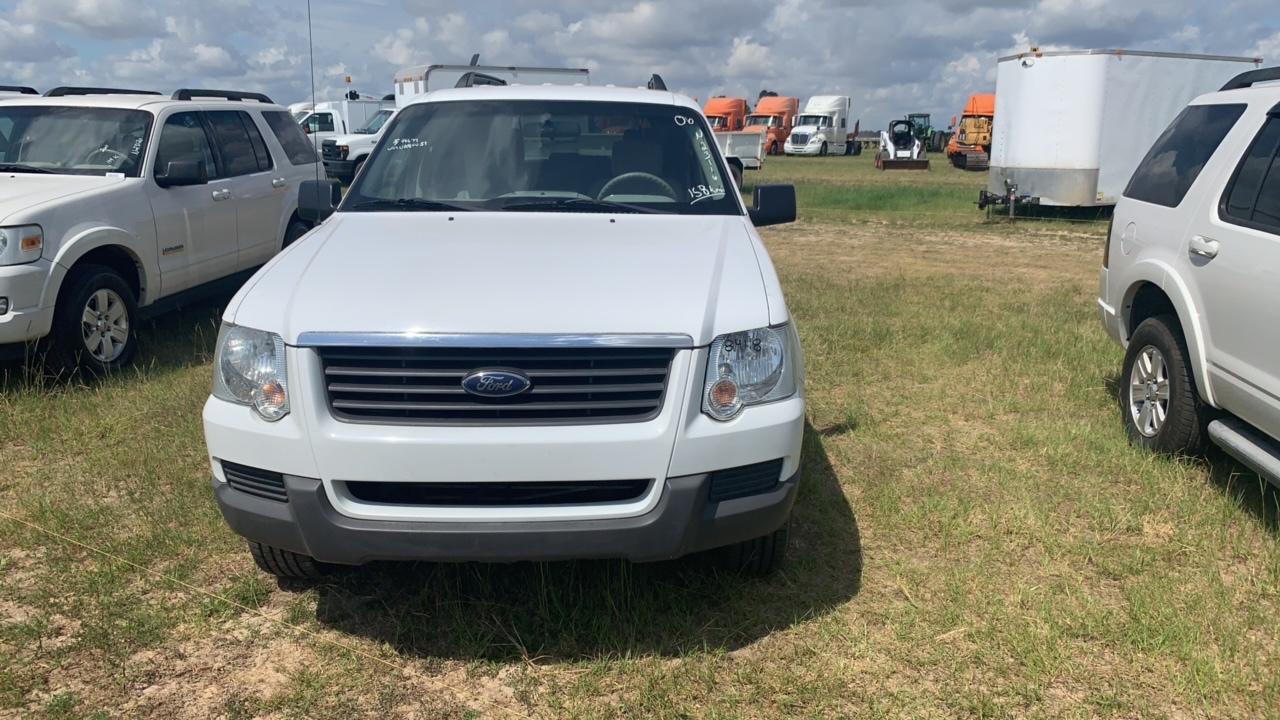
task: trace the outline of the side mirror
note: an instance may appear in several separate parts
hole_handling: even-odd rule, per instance
[[[181,161],[170,161],[167,165],[163,174],[158,174],[155,178],[156,184],[163,188],[200,185],[208,183],[207,172],[204,163],[199,161],[183,160]]]
[[[319,224],[333,214],[341,200],[341,191],[339,182],[335,180],[306,180],[299,183],[298,214],[301,219],[312,224]]]
[[[797,209],[795,189],[793,185],[761,185],[755,187],[753,195],[753,206],[749,210],[749,215],[752,222],[756,227],[762,227],[779,224],[790,223],[796,221]]]

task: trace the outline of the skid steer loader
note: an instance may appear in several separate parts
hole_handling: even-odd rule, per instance
[[[900,119],[892,121],[888,129],[881,132],[881,149],[876,159],[876,167],[881,170],[929,170],[929,162],[926,158],[923,143],[916,136],[914,124],[909,120]]]

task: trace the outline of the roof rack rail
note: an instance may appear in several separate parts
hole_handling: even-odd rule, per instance
[[[43,96],[48,97],[56,97],[102,95],[162,95],[159,92],[116,88],[61,86],[47,91]]]
[[[655,73],[651,77],[647,83],[646,87],[650,90],[667,91],[667,86],[661,76]]]
[[[31,87],[27,86],[5,85],[0,85],[0,92],[18,93],[28,95],[39,95],[38,91]]]
[[[1280,81],[1280,66],[1267,68],[1249,71],[1242,73],[1231,80],[1227,84],[1222,87],[1220,91],[1224,91],[1248,88],[1258,83],[1273,81]]]
[[[199,98],[214,98],[235,101],[255,101],[266,104],[274,104],[273,100],[263,93],[239,91],[182,88],[173,93],[172,99],[187,101]]]

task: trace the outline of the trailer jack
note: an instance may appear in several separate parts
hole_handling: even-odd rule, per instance
[[[1006,193],[1002,195],[991,193],[985,190],[981,190],[977,204],[980,210],[988,210],[993,207],[1006,205],[1009,209],[1009,218],[1014,218],[1016,214],[1016,208],[1019,204],[1037,206],[1041,203],[1039,196],[1018,195],[1016,183],[1005,180]]]

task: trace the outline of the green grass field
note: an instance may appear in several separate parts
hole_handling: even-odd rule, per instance
[[[505,717],[1259,718],[1280,716],[1280,548],[1277,492],[1225,458],[1177,461],[1147,456],[1127,446],[1113,394],[1122,352],[1104,337],[1093,302],[1103,225],[989,221],[971,205],[983,178],[946,168],[885,178],[865,158],[771,159],[756,182],[795,182],[801,199],[801,223],[765,231],[807,354],[810,416],[790,560],[778,576],[757,581],[719,574],[698,558],[662,564],[589,563],[383,566],[347,572],[315,587],[281,587],[258,572],[213,505],[198,414],[208,390],[217,307],[198,306],[148,325],[137,368],[92,386],[43,379],[10,365],[0,390],[0,718]]]

